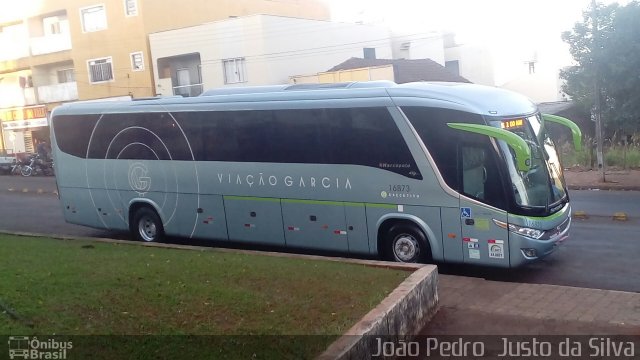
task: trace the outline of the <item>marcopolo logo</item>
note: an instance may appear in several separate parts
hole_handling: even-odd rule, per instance
[[[134,162],[129,167],[129,183],[132,189],[138,193],[141,196],[150,190],[151,186],[151,179],[148,175],[148,169],[146,165],[140,162]]]
[[[55,339],[51,339],[41,340],[36,337],[20,336],[10,336],[8,341],[9,355],[9,359],[21,359],[38,360],[55,359],[60,360],[67,359],[67,351],[72,349],[73,345],[71,341],[59,341]]]

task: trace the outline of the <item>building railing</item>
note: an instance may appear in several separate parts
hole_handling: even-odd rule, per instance
[[[66,50],[70,50],[72,47],[70,34],[66,33],[60,33],[62,34],[49,35],[41,37],[30,38],[31,54],[34,55],[38,55],[52,53]]]
[[[203,91],[203,85],[204,84],[200,83],[199,84],[195,84],[178,86],[174,86],[173,89],[173,93],[174,95],[178,95],[186,97],[191,97],[200,95]]]
[[[44,86],[40,86],[37,88],[38,92],[38,96],[40,103],[48,103],[66,101],[74,100],[78,100],[78,90],[76,81]]]
[[[24,41],[19,41],[15,36],[11,36],[5,35],[0,33],[0,49],[2,49],[0,52],[0,61],[13,60],[29,57],[29,46],[28,37],[24,36]]]

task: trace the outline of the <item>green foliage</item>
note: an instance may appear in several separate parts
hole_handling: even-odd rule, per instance
[[[120,244],[61,240],[0,235],[4,255],[0,267],[0,335],[117,335],[112,337],[96,336],[74,337],[73,353],[86,354],[77,358],[126,358],[231,358],[313,358],[376,305],[408,276],[407,272],[345,263],[211,251],[191,251]],[[229,356],[211,356],[212,352],[219,355],[226,352]],[[190,337],[186,335],[207,335],[207,337]],[[155,335],[150,337],[122,335]],[[142,349],[149,352],[139,357]]]
[[[640,148],[634,146],[632,147],[615,146],[607,149],[605,153],[605,162],[608,166],[624,168],[640,168]]]
[[[597,78],[601,88],[602,117],[608,135],[616,132],[630,133],[640,129],[640,78],[637,74],[640,64],[640,3],[633,1],[623,7],[616,3],[605,6],[599,3],[595,9],[590,9],[584,12],[582,22],[576,23],[573,30],[562,33],[562,39],[569,44],[571,54],[578,65],[562,71],[560,77],[567,81],[563,89],[583,110],[589,111],[595,104],[595,82]],[[597,37],[594,37],[594,23],[597,24]],[[594,11],[597,15],[594,19]]]
[[[623,169],[636,169],[640,168],[640,146],[636,145],[630,145],[626,146],[618,145],[613,146],[608,146],[603,149],[606,166]],[[596,159],[595,149],[592,145],[592,141],[586,140],[583,144],[581,151],[576,151],[571,144],[567,142],[560,146],[561,161],[564,168],[578,167],[591,169],[595,165]]]

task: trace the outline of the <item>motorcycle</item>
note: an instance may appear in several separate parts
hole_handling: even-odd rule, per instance
[[[38,175],[53,176],[54,172],[53,161],[51,160],[44,159],[39,155],[32,155],[29,159],[27,164],[21,167],[21,175],[26,177],[34,175]]]
[[[25,161],[21,159],[15,158],[14,157],[9,173],[12,175],[21,175],[22,171],[22,168],[27,165]]]

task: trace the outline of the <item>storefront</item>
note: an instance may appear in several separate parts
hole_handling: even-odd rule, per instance
[[[23,107],[4,109],[0,109],[1,133],[1,146],[0,150],[4,150],[8,153],[34,153],[36,150],[36,141],[46,141],[50,144],[50,138],[48,122],[48,110],[46,106],[42,105],[41,106]]]

